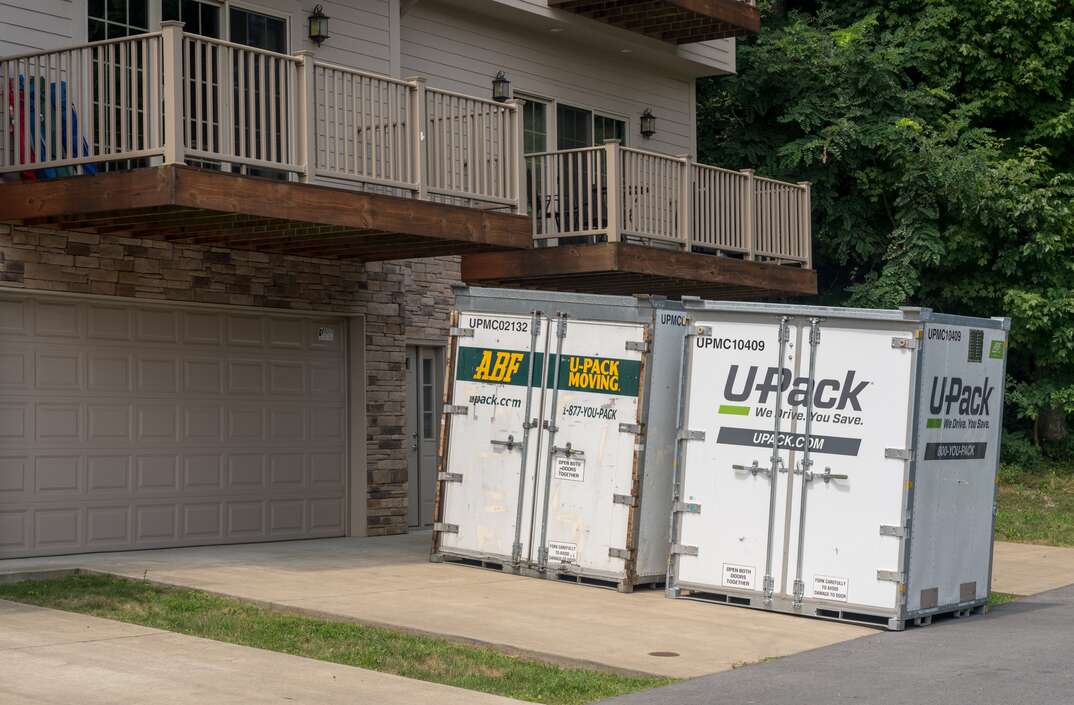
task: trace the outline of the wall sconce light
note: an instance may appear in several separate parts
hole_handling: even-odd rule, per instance
[[[640,132],[646,139],[651,138],[656,132],[656,117],[652,114],[651,110],[647,108],[642,114],[640,118]]]
[[[504,102],[510,99],[511,95],[510,88],[510,82],[507,78],[502,70],[498,71],[492,82],[492,97],[494,101],[500,102]]]
[[[330,18],[325,14],[322,6],[318,3],[314,8],[308,22],[308,29],[309,39],[319,47],[323,42],[329,38],[328,31],[328,21]]]

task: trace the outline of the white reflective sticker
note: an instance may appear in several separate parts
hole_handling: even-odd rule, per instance
[[[554,560],[565,563],[577,563],[577,545],[573,543],[549,541],[548,546],[548,556],[550,560]]]
[[[731,587],[751,590],[755,589],[755,572],[753,566],[748,566],[729,564],[723,564],[723,585],[726,587]]]
[[[848,579],[844,577],[836,577],[816,575],[814,578],[814,587],[813,592],[815,598],[843,602],[848,602]]]
[[[554,470],[554,479],[580,482],[584,481],[585,458],[557,456]]]

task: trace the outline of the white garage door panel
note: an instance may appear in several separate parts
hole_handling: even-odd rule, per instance
[[[344,533],[346,422],[344,324],[340,319],[265,315],[172,307],[72,301],[0,293],[0,557],[340,535]]]

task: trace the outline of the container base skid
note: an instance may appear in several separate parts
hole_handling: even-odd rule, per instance
[[[438,552],[432,554],[430,558],[432,562],[450,563],[497,571],[526,577],[573,583],[615,590],[622,593],[630,593],[636,588],[645,586],[654,587],[661,587],[666,579],[664,575],[643,576],[628,580],[620,576],[590,573],[583,571],[570,571],[553,568],[541,571],[534,567],[526,564],[516,565],[500,557],[478,556]]]
[[[860,606],[836,605],[831,603],[805,600],[797,607],[791,599],[775,596],[768,602],[759,594],[724,592],[710,587],[680,588],[670,588],[665,592],[668,597],[694,600],[843,622],[875,627],[899,632],[910,626],[928,626],[935,618],[950,617],[959,618],[986,613],[988,609],[987,600],[981,600],[971,603],[951,605],[929,610],[927,614],[917,614],[899,618],[893,611],[877,610]]]

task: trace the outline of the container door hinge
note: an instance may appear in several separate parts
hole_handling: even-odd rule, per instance
[[[649,347],[647,342],[643,341],[627,341],[624,348],[628,351],[635,351],[644,353],[647,352]]]
[[[449,336],[453,337],[468,338],[474,337],[474,329],[467,328],[451,327],[449,330]]]
[[[884,453],[885,459],[894,459],[906,461],[912,460],[913,453],[912,449],[892,448],[886,448]]]
[[[712,334],[712,328],[709,326],[697,326],[688,330],[687,335],[691,336],[710,337]]]
[[[904,573],[895,571],[878,570],[876,576],[878,581],[884,581],[900,583],[906,582]]]
[[[440,472],[437,476],[437,480],[444,482],[456,482],[461,483],[463,479],[463,475],[460,473]]]
[[[494,439],[489,442],[494,446],[504,447],[509,451],[522,447],[521,443],[515,440],[513,434],[509,434],[506,440],[500,440]]]
[[[618,429],[622,433],[628,433],[636,435],[641,435],[643,432],[643,428],[642,424],[620,423]]]
[[[468,406],[464,405],[445,405],[443,408],[443,413],[451,415],[468,415]]]
[[[609,548],[608,555],[612,558],[620,558],[625,560],[629,560],[631,556],[631,553],[629,549],[613,548]]]
[[[879,529],[880,536],[891,536],[903,538],[907,533],[906,528],[901,526],[885,525],[881,525]]]
[[[918,340],[914,338],[894,337],[891,340],[891,347],[894,349],[916,349],[920,346]]]
[[[613,503],[625,505],[629,507],[635,507],[637,503],[637,498],[631,495],[623,494],[613,494]]]
[[[675,555],[698,556],[698,547],[680,544],[671,544],[670,553]]]
[[[678,440],[683,441],[705,441],[705,431],[687,430],[681,430],[678,435]]]
[[[433,524],[433,532],[458,534],[459,528],[457,524],[442,523],[438,522]]]
[[[673,506],[673,511],[678,513],[699,514],[701,513],[701,506],[699,503],[677,502]]]

